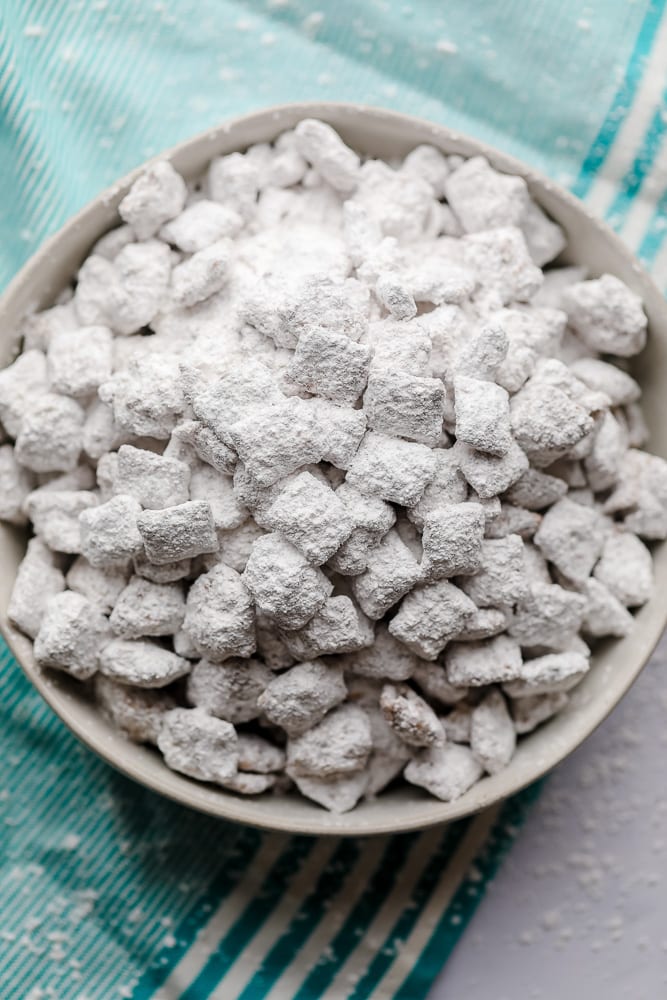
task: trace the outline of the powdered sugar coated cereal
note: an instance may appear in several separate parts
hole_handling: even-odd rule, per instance
[[[9,622],[33,641],[37,663],[92,682],[100,712],[129,739],[154,745],[169,768],[237,795],[297,793],[337,814],[403,780],[449,802],[510,764],[518,740],[560,711],[590,668],[597,638],[628,635],[638,609],[654,592],[650,542],[667,538],[667,463],[641,450],[647,437],[638,382],[621,365],[645,345],[648,323],[639,297],[618,278],[571,266],[540,270],[565,248],[565,233],[533,200],[525,180],[496,170],[484,157],[449,156],[425,144],[392,163],[360,156],[325,122],[308,118],[274,140],[214,158],[203,175],[184,180],[166,160],[142,170],[120,202],[119,225],[96,242],[70,287],[47,308],[22,318],[23,353],[0,373],[0,519],[33,532],[8,607]]]

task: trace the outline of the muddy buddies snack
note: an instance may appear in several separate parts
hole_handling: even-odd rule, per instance
[[[121,224],[97,242],[58,304],[24,318],[22,354],[0,373],[0,520],[32,532],[7,611],[10,623],[33,641],[36,663],[89,686],[103,716],[131,741],[152,744],[171,769],[239,795],[298,793],[332,812],[344,812],[402,780],[448,802],[509,765],[518,741],[566,707],[591,666],[591,647],[599,638],[627,636],[654,586],[650,543],[667,538],[667,462],[646,452],[639,385],[626,368],[646,342],[647,324],[641,300],[617,278],[553,263],[566,245],[565,233],[533,201],[523,178],[498,173],[483,157],[449,157],[424,144],[393,164],[358,157],[326,123],[307,119],[274,142],[214,158],[204,175],[186,183],[166,160],[148,167],[119,204]]]

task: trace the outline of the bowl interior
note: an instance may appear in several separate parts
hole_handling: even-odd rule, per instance
[[[225,818],[263,827],[301,833],[362,835],[419,829],[470,814],[511,795],[549,770],[583,741],[618,702],[646,662],[665,625],[667,610],[661,596],[667,585],[667,545],[654,547],[656,584],[653,598],[638,612],[635,630],[623,640],[602,643],[595,653],[593,667],[561,714],[521,741],[510,765],[498,775],[487,777],[454,803],[441,803],[415,788],[393,790],[343,816],[334,816],[297,795],[244,800],[219,788],[198,783],[168,770],[155,750],[127,742],[102,719],[80,686],[63,675],[39,670],[32,655],[31,643],[8,625],[6,610],[16,570],[25,549],[25,533],[0,525],[0,627],[27,675],[66,724],[93,750],[132,778],[188,806]],[[269,141],[307,115],[329,121],[359,153],[384,158],[400,157],[420,143],[430,143],[448,153],[483,154],[499,169],[524,175],[535,198],[568,234],[567,262],[585,264],[592,275],[607,271],[620,277],[643,298],[649,319],[649,342],[633,371],[643,386],[643,408],[650,431],[649,449],[667,459],[667,395],[660,383],[661,373],[667,370],[667,303],[630,253],[607,227],[590,216],[579,201],[521,163],[489,147],[437,125],[392,112],[342,104],[306,104],[281,107],[249,115],[189,140],[166,154],[177,170],[189,178],[198,175],[213,156],[243,149],[254,142]],[[118,222],[117,206],[137,172],[100,196],[73,219],[29,261],[0,300],[0,368],[8,364],[19,349],[17,329],[22,316],[30,309],[48,306],[72,276],[96,239]]]

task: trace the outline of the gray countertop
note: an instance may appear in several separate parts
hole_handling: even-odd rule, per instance
[[[510,853],[430,995],[430,1000],[644,1000],[667,998],[667,726],[667,636],[631,691],[595,734],[553,773]]]

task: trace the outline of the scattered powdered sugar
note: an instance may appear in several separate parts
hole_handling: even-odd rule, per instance
[[[166,160],[148,166],[120,203],[121,225],[98,241],[78,272],[72,294],[24,321],[24,352],[0,376],[0,519],[35,531],[10,598],[9,620],[32,640],[39,665],[91,683],[103,715],[130,739],[156,745],[170,768],[244,796],[294,789],[332,811],[345,812],[401,777],[447,801],[509,765],[517,742],[565,707],[590,665],[590,645],[597,637],[626,635],[653,588],[650,542],[667,537],[667,464],[644,452],[638,385],[621,366],[646,343],[646,320],[640,299],[613,275],[588,279],[582,269],[547,267],[565,246],[565,234],[531,199],[524,179],[499,173],[482,157],[450,157],[424,144],[396,165],[358,157],[325,122],[310,119],[269,143],[214,159],[196,185],[186,183]],[[71,831],[61,849],[76,852],[80,838]],[[442,38],[435,50],[453,56],[457,46]],[[325,18],[315,11],[305,29],[315,32]],[[581,877],[594,887],[597,869],[582,867]]]
[[[662,741],[665,698],[662,679],[667,649],[663,640],[650,665],[605,725],[578,749],[555,771],[529,814],[524,834],[518,839],[443,974],[439,988],[447,995],[464,995],[474,1000],[487,1000],[489,981],[503,982],[501,997],[533,997],[552,1000],[551,981],[558,981],[558,994],[579,997],[582,985],[594,984],[597,992],[614,997],[662,996],[665,989],[665,954],[667,946],[661,900],[664,887],[665,821],[667,802],[663,793],[662,756],[656,749]]]

